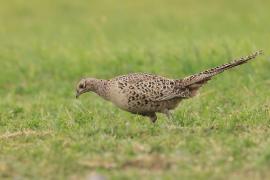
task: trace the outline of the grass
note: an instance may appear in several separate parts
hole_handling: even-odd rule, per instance
[[[29,1],[1,1],[0,10],[0,179],[84,179],[94,171],[111,179],[175,179],[179,176],[183,179],[267,179],[270,175],[270,104],[269,53],[270,23],[269,2],[265,0],[251,1],[238,0],[208,1],[177,1],[173,0],[127,1],[77,1],[65,0]],[[174,78],[179,78],[224,63],[235,57],[245,55],[257,49],[264,49],[265,55],[248,64],[218,76],[200,90],[201,95],[189,100],[184,101],[174,113],[174,120],[170,121],[160,114],[156,124],[151,124],[147,119],[124,112],[93,94],[83,95],[79,101],[75,99],[75,85],[81,77],[89,76],[101,78],[107,78],[130,72],[150,72]]]

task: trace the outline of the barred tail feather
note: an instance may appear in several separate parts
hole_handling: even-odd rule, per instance
[[[205,83],[209,80],[214,76],[227,70],[240,65],[246,63],[250,60],[255,59],[258,55],[262,54],[262,50],[259,50],[247,56],[234,60],[229,63],[224,64],[207,70],[184,78],[184,79],[179,80],[179,85],[180,83],[182,87],[186,87],[190,86],[192,89],[193,85],[195,89],[199,88],[201,85]]]

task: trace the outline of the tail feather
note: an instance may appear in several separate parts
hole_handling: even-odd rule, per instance
[[[234,60],[229,63],[224,64],[207,70],[184,78],[180,80],[179,84],[183,87],[189,87],[192,89],[196,89],[200,87],[214,76],[227,70],[240,65],[246,63],[250,60],[254,59],[257,56],[261,54],[262,54],[262,50],[259,50],[247,56]]]

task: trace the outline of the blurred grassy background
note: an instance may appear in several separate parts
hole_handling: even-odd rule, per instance
[[[184,179],[263,179],[269,177],[270,155],[269,123],[270,121],[269,74],[270,2],[265,0],[252,1],[236,0],[219,1],[209,0],[204,1],[150,0],[146,1],[80,0],[76,1],[66,0],[29,1],[17,0],[6,1],[0,0],[0,7],[0,178],[69,179],[85,178],[87,174],[96,171],[112,179],[127,178],[134,179],[141,178],[174,179],[178,176]],[[201,90],[201,96],[184,102],[175,112],[175,118],[172,122],[160,115],[156,125],[151,124],[145,118],[128,114],[92,94],[84,95],[79,101],[74,99],[76,82],[82,77],[88,76],[107,78],[131,72],[150,72],[174,78],[182,77],[226,62],[233,58],[248,54],[256,49],[264,49],[265,55],[246,65],[217,77]]]

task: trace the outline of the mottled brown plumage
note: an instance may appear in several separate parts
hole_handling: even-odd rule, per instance
[[[120,76],[107,80],[103,80],[92,78],[85,78],[80,81],[77,86],[77,92],[76,97],[77,97],[86,92],[92,91],[98,94],[98,95],[111,102],[120,108],[129,112],[149,117],[153,123],[157,118],[156,113],[163,113],[170,117],[170,110],[175,109],[180,102],[184,99],[190,98],[195,96],[199,88],[212,78],[214,76],[224,71],[247,62],[263,52],[258,51],[250,55],[216,67],[181,79],[171,79],[156,75],[145,73],[134,73]]]

